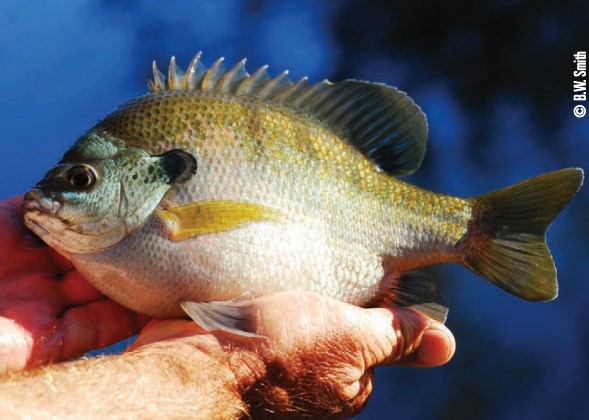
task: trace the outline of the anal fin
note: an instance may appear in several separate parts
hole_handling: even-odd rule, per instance
[[[225,301],[196,302],[190,301],[185,301],[180,304],[184,311],[201,327],[207,331],[223,331],[232,335],[251,338],[263,338],[256,333],[255,310],[254,300],[251,294],[245,294],[236,298]]]
[[[369,304],[369,306],[378,307],[407,307],[417,311],[437,321],[445,323],[448,313],[448,308],[445,306],[443,298],[437,287],[435,279],[426,273],[415,271],[410,272],[394,274],[393,279],[384,285],[384,289],[381,294]]]

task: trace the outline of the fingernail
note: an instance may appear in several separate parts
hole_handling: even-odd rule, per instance
[[[453,336],[447,328],[440,324],[435,324],[429,325],[423,334],[422,338],[416,353],[416,358],[418,362],[424,366],[438,366],[443,364],[450,360],[454,353],[455,349],[455,341]]]

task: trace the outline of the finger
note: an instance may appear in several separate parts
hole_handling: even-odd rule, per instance
[[[194,336],[207,333],[192,320],[182,319],[172,319],[166,320],[156,319],[152,319],[142,330],[139,336],[126,351],[133,351],[143,346],[157,342]]]
[[[24,369],[30,357],[33,345],[33,339],[31,333],[12,320],[4,317],[0,317],[0,377],[11,371],[18,371]]]
[[[73,308],[65,313],[62,320],[62,328],[64,332],[63,351],[62,358],[67,359],[84,353],[90,350],[108,346],[138,333],[141,327],[141,321],[136,313],[110,300],[101,300],[85,306]]]
[[[55,265],[48,251],[49,248],[43,243],[31,232],[25,227],[20,210],[20,206],[22,201],[22,197],[13,197],[11,199],[0,201],[0,232],[2,232],[2,239],[0,242],[0,276],[6,276],[8,273],[29,270],[33,267],[39,270],[50,271],[54,271]]]
[[[0,243],[0,250],[10,251],[16,248],[21,248],[28,247],[32,248],[39,247],[39,241],[28,230],[24,224],[20,209],[22,201],[22,196],[16,196],[0,202],[0,230],[3,234],[3,239]],[[3,255],[7,253],[2,252]]]
[[[372,392],[373,386],[374,369],[372,368],[367,370],[357,383],[359,388],[355,398],[349,403],[349,416],[352,416],[362,411],[368,402],[369,397]]]
[[[69,271],[63,276],[60,284],[61,292],[63,295],[65,301],[73,305],[85,305],[94,301],[100,300],[104,298],[104,295],[82,277],[80,273],[76,271]]]
[[[363,331],[364,338],[371,360],[367,360],[369,366],[386,365],[399,365],[417,367],[432,367],[441,365],[449,361],[455,352],[455,341],[451,332],[441,323],[434,321],[422,314],[410,309],[402,308],[387,309],[379,308],[367,311],[371,319],[368,324],[372,326],[372,331]]]
[[[56,270],[55,265],[49,256],[46,249],[42,248],[32,248],[22,249],[10,248],[10,250],[3,250],[0,245],[0,279],[4,282],[5,278],[13,274],[32,273],[49,273],[54,274]],[[2,232],[1,227],[0,232]]]
[[[17,272],[1,277],[0,298],[0,311],[5,317],[4,311],[6,307],[16,308],[20,307],[23,302],[36,301],[54,305],[57,311],[61,311],[63,299],[57,285],[58,285],[52,275],[42,272]],[[24,309],[21,313],[25,314]]]
[[[3,236],[0,246],[0,256],[9,256],[9,262],[11,266],[15,264],[14,258],[19,257],[23,259],[31,261],[34,259],[37,267],[39,261],[46,261],[52,267],[56,267],[63,271],[72,269],[71,262],[49,247],[25,226],[21,210],[22,196],[15,196],[0,202],[0,230]]]
[[[63,274],[75,269],[74,268],[72,262],[53,248],[49,248],[49,252],[54,263],[59,273]]]
[[[140,329],[146,322],[145,317],[139,315],[110,300],[105,299],[85,306],[76,307],[66,311],[60,320],[60,324],[55,334],[49,338],[36,337],[28,365],[29,367],[50,362],[58,362],[68,360],[82,355],[88,351],[105,347],[127,338],[138,333]]]
[[[354,381],[346,387],[340,390],[339,398],[342,402],[341,413],[339,413],[338,417],[345,418],[351,417],[362,411],[367,403],[373,388],[373,384],[374,368],[367,369],[359,379]]]
[[[55,319],[57,314],[60,310],[59,306],[49,301],[41,302],[26,299],[17,300],[10,306],[4,307],[0,319],[0,374],[10,371],[22,370],[29,365],[29,361],[34,358],[33,353],[37,343],[47,340],[49,330],[51,335],[58,330]]]

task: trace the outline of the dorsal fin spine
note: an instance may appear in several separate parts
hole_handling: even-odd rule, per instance
[[[299,92],[303,89],[309,86],[308,85],[307,77],[303,77],[282,92],[278,93],[275,98],[278,102],[283,103],[288,101]]]
[[[222,57],[217,60],[205,74],[201,83],[201,89],[204,91],[212,91],[217,89],[218,83],[222,77],[225,73],[225,69],[223,65],[224,57]]]
[[[226,72],[219,82],[219,86],[221,91],[226,92],[233,92],[238,85],[245,79],[249,76],[245,68],[245,64],[246,60],[244,58],[234,66],[230,71]]]
[[[201,59],[202,52],[199,52],[192,60],[185,74],[184,81],[185,90],[193,90],[197,88],[208,69],[202,64]]]
[[[259,79],[261,73],[265,73],[267,66],[263,66],[251,75],[243,80],[237,87],[235,94],[239,96],[243,95],[246,96],[252,94]]]
[[[262,88],[258,93],[259,97],[263,99],[270,98],[275,98],[277,92],[292,84],[292,83],[288,78],[288,69],[267,83]]]
[[[156,90],[165,90],[166,86],[165,80],[165,76],[161,73],[157,67],[156,61],[153,61],[152,68],[153,66],[154,82],[154,83]]]
[[[310,85],[307,89],[301,90],[299,95],[292,99],[291,103],[296,107],[303,107],[308,99],[312,97],[317,93],[321,91],[325,81],[323,81],[314,85]]]
[[[257,94],[261,88],[270,78],[267,71],[268,67],[266,64],[254,72],[250,78],[252,79],[244,82],[248,82],[247,94],[252,95]]]
[[[176,66],[175,58],[174,55],[171,59],[169,68],[168,73],[168,88],[174,90],[178,90],[182,88],[182,82],[184,78],[184,72]]]

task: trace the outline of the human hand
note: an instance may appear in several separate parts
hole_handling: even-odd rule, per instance
[[[0,200],[0,230],[2,237],[0,244],[0,376],[9,371],[19,370],[49,363],[64,361],[81,355],[90,350],[107,346],[137,333],[147,319],[107,299],[82,278],[69,262],[51,248],[43,244],[30,233],[23,224],[20,209],[22,197]]]
[[[153,320],[144,329],[129,351],[149,354],[178,349],[180,355],[174,360],[182,361],[195,348],[229,366],[236,380],[235,386],[250,415],[254,417],[346,417],[354,415],[362,410],[372,389],[374,367],[398,365],[421,367],[432,367],[446,363],[454,354],[455,342],[451,333],[445,326],[407,308],[383,309],[364,309],[310,293],[280,293],[255,299],[257,332],[268,340],[239,339],[220,333],[207,333],[191,320]],[[187,381],[202,381],[200,366],[197,362],[186,362],[181,369]]]

